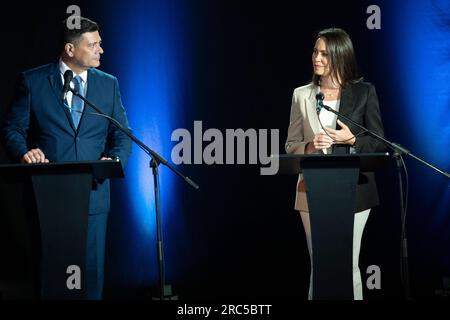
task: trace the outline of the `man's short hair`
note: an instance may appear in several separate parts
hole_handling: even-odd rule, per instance
[[[62,30],[60,38],[60,42],[61,48],[65,48],[64,47],[66,43],[71,43],[77,46],[80,42],[83,34],[87,32],[92,32],[99,31],[99,27],[97,23],[87,18],[79,16],[81,17],[70,17],[70,19],[80,19],[79,28],[71,25],[73,21],[68,21],[69,19],[64,20],[62,23]],[[68,28],[70,27],[75,27],[72,29]],[[69,26],[68,23],[69,22]]]

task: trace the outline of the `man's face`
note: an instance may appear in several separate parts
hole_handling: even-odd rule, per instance
[[[100,55],[104,52],[101,46],[101,39],[98,31],[93,32],[87,32],[82,35],[80,42],[76,45],[74,45],[73,52],[73,63],[77,65],[81,69],[86,70],[92,67],[96,68],[96,67],[100,66]]]

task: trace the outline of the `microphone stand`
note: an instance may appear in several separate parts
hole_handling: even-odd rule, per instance
[[[156,152],[151,149],[135,136],[126,129],[115,119],[107,115],[78,92],[69,86],[69,90],[76,96],[83,100],[88,105],[94,109],[99,115],[106,118],[116,127],[124,133],[146,153],[152,158],[149,165],[152,169],[154,180],[155,208],[156,213],[157,235],[158,271],[159,269],[159,297],[154,297],[153,300],[172,300],[171,286],[165,284],[165,272],[164,251],[162,229],[162,224],[160,204],[160,190],[158,168],[161,163],[166,166],[195,189],[199,189],[199,186],[191,179],[181,173]],[[173,295],[173,300],[177,299],[177,297]]]
[[[415,159],[450,179],[450,174],[438,168],[416,156],[407,149],[396,143],[387,140],[383,137],[368,129],[349,118],[343,115],[326,105],[319,99],[318,104],[330,112],[334,113],[339,117],[346,120],[369,134],[377,139],[382,141],[394,151],[393,156],[396,160],[399,183],[400,200],[401,220],[402,225],[401,236],[401,270],[404,293],[406,300],[411,300],[412,298],[410,292],[408,264],[407,242],[406,231],[406,218],[405,205],[403,197],[403,191],[401,170],[402,162],[402,155],[407,155]],[[318,108],[318,112],[320,112],[320,108]]]

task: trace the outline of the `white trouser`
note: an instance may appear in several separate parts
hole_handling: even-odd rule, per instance
[[[369,209],[359,212],[354,215],[353,242],[353,280],[354,300],[363,300],[363,294],[362,281],[359,266],[359,256],[362,236],[366,222],[370,213],[370,209]],[[311,265],[310,283],[308,297],[309,300],[312,300],[313,292],[313,267],[311,235],[311,229],[310,224],[309,213],[304,211],[300,211],[300,213],[306,236],[308,249],[310,257]]]

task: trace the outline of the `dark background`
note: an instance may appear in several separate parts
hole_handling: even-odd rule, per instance
[[[320,15],[316,4],[278,2],[190,1],[179,5],[189,18],[189,69],[193,71],[186,82],[187,92],[182,98],[183,111],[173,128],[192,128],[194,120],[202,120],[204,128],[217,128],[224,132],[226,128],[280,129],[280,153],[284,153],[283,147],[288,127],[291,97],[294,88],[308,83],[311,77],[311,54],[315,33],[324,28],[334,26],[341,27],[351,35],[362,75],[377,88],[386,137],[408,145],[408,123],[399,122],[402,112],[392,106],[396,98],[395,78],[389,57],[391,18],[396,14],[380,4],[385,15],[382,30],[367,30],[366,25],[366,9],[373,1],[321,1]],[[167,248],[166,261],[168,269],[167,278],[181,298],[211,300],[236,299],[306,299],[309,279],[309,260],[304,233],[299,215],[294,210],[296,176],[260,176],[258,165],[180,165],[180,170],[195,180],[202,187],[196,192],[177,181],[177,194],[164,195],[173,203],[171,210],[180,215],[183,225],[166,221],[164,231]],[[42,3],[25,6],[14,4],[0,21],[3,69],[1,80],[0,106],[3,114],[12,93],[14,82],[19,72],[55,60],[59,51],[50,35],[65,15],[65,9],[70,3]],[[360,262],[363,284],[367,278],[366,269],[370,264],[381,267],[381,290],[364,290],[365,300],[402,299],[400,275],[400,223],[396,170],[393,163],[377,174],[381,205],[373,209],[365,229],[361,250]],[[436,174],[407,159],[410,181],[410,198],[408,214],[410,279],[413,298],[436,298],[435,289],[442,288],[442,279],[450,274],[448,267],[448,239],[431,226],[426,214],[437,210],[434,199],[421,198],[423,188],[431,187],[423,177]],[[13,297],[32,297],[30,286],[34,283],[30,265],[34,251],[27,223],[20,185],[2,188],[0,235],[2,250],[0,282]],[[128,204],[121,196],[125,187],[123,182],[114,182],[113,207],[109,222],[106,265],[105,298],[124,299],[145,298],[147,289],[156,284],[157,271],[154,262],[146,281],[130,284],[123,280],[129,272],[124,261],[125,251],[133,250],[126,225]],[[114,35],[109,31],[104,9],[108,2],[82,2],[76,2],[83,10],[82,14],[99,22],[107,51],[107,43],[114,42]],[[114,74],[115,67],[105,53],[101,69]],[[0,148],[1,161],[8,162],[4,151]],[[449,224],[445,215],[443,223]],[[165,137],[167,145],[171,137]]]

